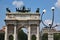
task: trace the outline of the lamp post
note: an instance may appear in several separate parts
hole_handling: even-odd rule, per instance
[[[42,19],[42,18],[44,14],[45,12],[46,14],[46,10],[44,8],[42,15],[41,16],[41,20],[42,24],[46,27],[48,27],[48,31],[49,29],[48,34],[48,40],[53,40],[53,32],[52,34],[50,30],[53,28],[59,26],[57,25],[53,26],[54,18],[54,13],[55,7],[52,7],[51,9],[53,14],[52,15],[52,21],[50,25],[49,23],[49,26],[44,23]]]

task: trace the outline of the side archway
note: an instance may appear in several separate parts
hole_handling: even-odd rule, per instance
[[[9,40],[13,40],[13,36],[11,34],[9,37]]]
[[[36,40],[36,36],[34,35],[32,35],[31,38],[31,40]]]

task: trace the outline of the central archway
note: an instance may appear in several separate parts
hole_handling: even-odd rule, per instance
[[[24,29],[28,30],[26,28],[22,27],[18,32],[18,40],[28,40],[28,36],[26,32],[23,32],[26,30]]]

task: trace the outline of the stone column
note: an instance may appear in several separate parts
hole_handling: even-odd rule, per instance
[[[16,24],[14,27],[14,40],[17,40],[17,36],[16,29]]]
[[[31,40],[31,28],[29,24],[28,31],[28,40]]]
[[[48,40],[53,40],[53,34],[54,33],[48,32]]]
[[[5,28],[5,40],[8,40],[7,35],[7,25]]]
[[[39,40],[40,34],[39,35],[40,29],[40,28],[41,27],[37,26],[37,40]]]

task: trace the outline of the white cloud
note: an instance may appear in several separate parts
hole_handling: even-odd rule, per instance
[[[55,27],[55,29],[60,30],[60,23],[55,23],[54,21],[53,26],[54,28],[55,25],[59,25]],[[52,20],[46,20],[43,22],[47,25],[51,24]]]
[[[52,20],[45,20],[44,23],[48,25],[52,23]],[[60,23],[55,23],[54,21],[53,26],[55,25],[59,25],[60,27]]]
[[[48,25],[49,23],[50,25],[52,21],[50,20],[45,20],[44,23]]]
[[[56,7],[60,8],[60,0],[57,0],[57,2],[55,4]]]
[[[60,30],[60,23],[58,23],[56,24],[59,26],[55,27],[55,29]]]
[[[12,4],[17,7],[22,7],[24,5],[23,1],[13,1]]]

